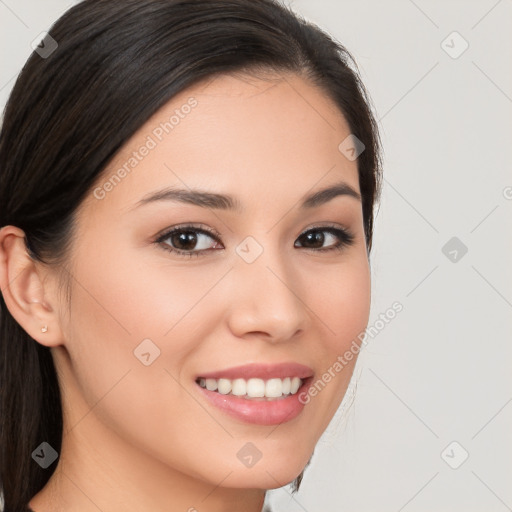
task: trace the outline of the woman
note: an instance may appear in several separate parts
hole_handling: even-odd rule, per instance
[[[35,511],[262,511],[266,491],[294,481],[297,490],[316,443],[343,399],[357,358],[339,360],[366,329],[370,307],[370,256],[374,207],[379,198],[381,177],[378,133],[367,95],[345,48],[274,0],[86,0],[64,13],[28,60],[15,85],[6,107],[0,142],[0,271],[1,479],[6,511]]]

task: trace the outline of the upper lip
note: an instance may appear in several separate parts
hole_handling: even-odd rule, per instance
[[[238,378],[248,379],[251,378],[269,379],[274,378],[298,377],[304,379],[312,376],[314,372],[310,367],[301,364],[290,362],[275,364],[249,364],[201,374],[196,378],[205,378],[217,379],[224,378],[232,380]]]

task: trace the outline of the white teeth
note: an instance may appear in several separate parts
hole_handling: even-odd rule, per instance
[[[247,381],[247,395],[250,397],[265,397],[265,383],[262,379],[256,378],[252,378]]]
[[[301,385],[301,380],[297,377],[293,377],[293,378],[291,381],[291,394],[295,394],[298,390]]]
[[[211,391],[216,391],[217,389],[217,381],[214,379],[206,379],[205,386],[206,384],[206,389],[210,390]]]
[[[282,380],[278,378],[274,378],[267,381],[265,385],[265,396],[270,397],[278,397],[282,396],[282,389],[283,387]]]
[[[245,380],[243,379],[235,379],[232,383],[232,388],[231,393],[234,395],[238,396],[242,396],[246,394],[247,390],[247,385]]]
[[[282,393],[285,394],[290,394],[291,388],[291,380],[288,376],[287,378],[283,379],[282,384]]]
[[[231,381],[227,379],[219,379],[217,383],[218,388],[218,392],[222,394],[227,394],[231,392],[232,386]]]
[[[225,395],[230,394],[237,396],[245,396],[251,398],[277,398],[292,394],[296,394],[303,382],[299,377],[286,377],[285,379],[273,378],[265,381],[258,378],[251,378],[247,380],[240,378],[232,380],[223,378],[219,379],[209,379],[200,378],[198,382],[200,386],[209,390],[218,392]]]

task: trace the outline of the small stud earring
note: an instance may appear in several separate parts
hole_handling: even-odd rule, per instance
[[[48,331],[48,327],[45,325],[41,328],[41,332],[46,333]]]

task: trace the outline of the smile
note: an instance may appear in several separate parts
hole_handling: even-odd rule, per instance
[[[198,376],[195,381],[199,391],[209,403],[226,414],[244,422],[260,425],[273,425],[290,421],[298,416],[302,411],[305,405],[298,400],[299,393],[306,391],[313,379],[313,372],[311,368],[293,363],[285,363],[277,365],[247,365]]]
[[[257,378],[245,379],[240,378],[232,380],[228,379],[208,379],[200,378],[198,382],[200,386],[210,391],[215,391],[221,394],[225,395],[229,394],[249,398],[280,398],[284,396],[296,394],[303,382],[299,377],[287,377],[283,379],[277,378],[266,380]]]

